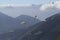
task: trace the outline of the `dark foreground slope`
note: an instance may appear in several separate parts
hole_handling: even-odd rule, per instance
[[[41,22],[33,26],[33,29],[32,27],[28,29],[30,30],[28,31],[17,40],[57,40],[57,37],[60,37],[60,13],[58,14],[56,14],[48,18],[47,18],[45,22]]]

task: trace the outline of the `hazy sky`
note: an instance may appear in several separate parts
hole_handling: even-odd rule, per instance
[[[30,4],[38,4],[45,3],[49,3],[55,1],[60,1],[58,0],[0,0],[0,4],[25,4],[29,3]]]

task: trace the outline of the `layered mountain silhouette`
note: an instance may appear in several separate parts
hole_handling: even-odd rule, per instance
[[[38,23],[32,27],[29,28],[27,32],[18,39],[19,40],[57,40],[57,37],[60,37],[60,13],[59,13],[57,14],[56,14],[46,19],[47,20],[39,23]]]
[[[27,27],[27,25],[30,26],[35,24],[36,23],[40,22],[41,21],[37,19],[26,15],[22,15],[16,18],[15,19],[3,14],[4,13],[0,12],[0,25],[1,29],[0,30],[1,32],[3,28],[4,29],[3,33],[6,29],[7,31],[11,29],[11,30],[19,28],[23,28],[23,25],[21,23],[22,21],[26,21],[27,23],[25,27]]]
[[[16,38],[20,35],[24,35],[22,34],[28,30],[26,29],[33,25],[41,21],[37,19],[26,15],[22,15],[16,18],[13,18],[4,14],[1,12],[0,13],[0,40],[12,40]],[[26,21],[27,23],[25,25],[21,24],[22,21]]]
[[[60,30],[60,27],[59,26],[60,26],[60,13],[59,14],[56,14],[57,12],[60,12],[60,9],[58,9],[54,7],[48,8],[45,11],[42,11],[40,10],[41,5],[35,5],[33,4],[32,6],[29,7],[12,7],[12,6],[9,6],[9,7],[0,8],[0,10],[1,12],[0,12],[0,40],[55,40],[56,37],[60,34],[60,31],[59,30]],[[35,15],[38,16],[38,19],[37,19],[32,16],[35,16]],[[39,20],[38,19],[45,20],[46,19],[47,20],[42,22]],[[27,15],[30,15],[30,16],[27,16]],[[22,14],[24,14],[23,16]],[[55,13],[56,15],[54,15]],[[14,18],[12,18],[13,16]],[[50,17],[50,16],[52,16]],[[17,17],[15,18],[15,17]],[[27,29],[27,28],[29,28]],[[3,13],[2,13],[3,12]],[[6,14],[6,15],[5,15]],[[26,14],[26,15],[25,15]],[[37,14],[37,15],[36,14]],[[8,16],[7,16],[8,15]],[[53,16],[52,15],[53,15]],[[11,16],[11,17],[10,16]],[[47,17],[48,17],[48,18]],[[47,18],[47,19],[46,19]],[[38,23],[39,22],[39,23]],[[58,30],[57,30],[58,29]]]
[[[21,15],[27,15],[32,16],[38,13],[39,16],[40,10],[39,9],[41,5],[33,5],[35,4],[31,5],[33,6],[27,7],[22,6],[24,7],[14,7],[10,6],[6,7],[1,7],[0,9],[1,13],[2,11],[3,13],[15,18]]]
[[[33,4],[32,6],[26,7],[25,6],[21,7],[17,7],[11,6],[11,5],[7,7],[8,6],[4,7],[0,7],[0,11],[7,15],[11,16],[11,17],[15,18],[21,15],[28,15],[32,17],[36,15],[37,15],[37,18],[41,20],[42,21],[43,21],[47,18],[59,12],[60,12],[60,9],[59,9],[55,7],[48,7],[45,9],[44,4],[39,5],[35,5]],[[43,8],[41,7],[44,7],[45,10],[42,10]],[[46,6],[47,6],[47,5],[46,4]]]

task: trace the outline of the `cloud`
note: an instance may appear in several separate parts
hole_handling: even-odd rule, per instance
[[[40,8],[41,11],[43,11],[47,9],[48,8],[54,7],[58,9],[60,9],[60,1],[56,1],[56,2],[53,3],[55,4],[51,3],[47,4],[43,4]]]
[[[60,9],[60,1],[56,1],[54,4],[54,5],[56,8]]]
[[[40,8],[39,7],[40,11],[40,14],[39,15],[41,20],[44,20],[49,17],[58,13],[60,13],[60,1],[55,1],[57,2],[46,4],[42,4]]]
[[[53,4],[43,4],[40,8],[40,10],[47,10],[45,9],[55,6]]]
[[[0,7],[10,6],[15,7],[29,7],[33,5],[31,4],[0,4]]]

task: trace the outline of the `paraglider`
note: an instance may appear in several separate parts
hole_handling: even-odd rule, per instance
[[[51,3],[54,4],[54,2]]]
[[[21,23],[22,25],[26,25],[28,23],[26,21],[22,21]]]

